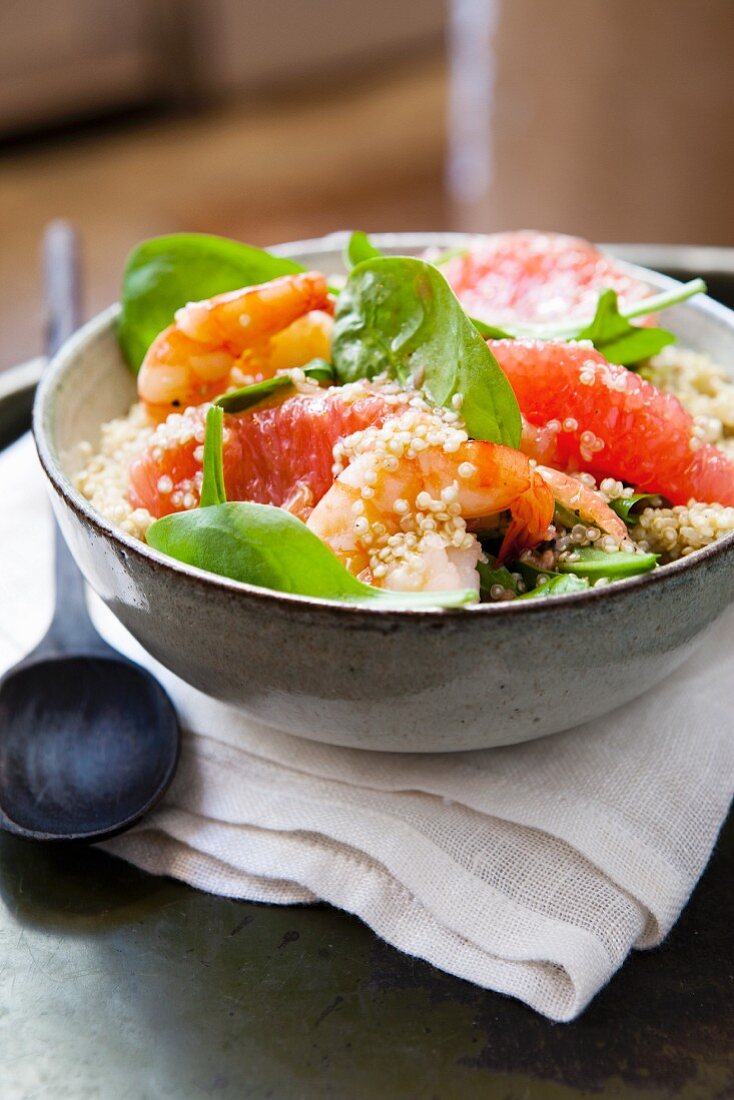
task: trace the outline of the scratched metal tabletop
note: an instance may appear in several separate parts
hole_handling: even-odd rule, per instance
[[[387,947],[356,919],[324,906],[279,908],[209,896],[170,880],[151,877],[92,848],[37,846],[0,833],[0,1100],[93,1100],[187,1100],[191,1098],[489,1098],[493,1100],[568,1100],[584,1097],[699,1100],[723,1100],[734,1095],[734,967],[730,886],[734,873],[734,824],[729,820],[696,893],[667,941],[655,951],[635,953],[577,1023],[554,1025],[517,1002],[477,988]],[[634,258],[681,276],[704,273],[717,297],[734,305],[734,257],[717,250],[671,250],[636,253]],[[35,367],[9,382],[0,375],[0,447],[27,426]]]

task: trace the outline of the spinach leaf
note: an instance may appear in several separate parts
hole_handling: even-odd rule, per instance
[[[466,246],[456,246],[445,250],[432,258],[430,262],[437,266],[441,266],[455,258],[459,257],[468,256],[470,249]]]
[[[620,310],[616,293],[611,290],[600,291],[595,317],[587,324],[514,325],[512,336],[548,340],[590,340],[610,361],[623,365],[630,365],[659,351],[662,347],[675,341],[675,336],[665,330],[654,327],[633,326],[628,322],[637,317],[654,314],[706,291],[706,283],[701,279],[695,279],[669,290],[640,300],[630,307]]]
[[[576,551],[579,560],[556,562],[556,570],[560,573],[571,574],[592,579],[606,577],[612,579],[619,579],[647,572],[656,566],[658,555],[651,553],[619,551],[610,553],[591,547],[584,547]]]
[[[293,387],[293,382],[288,374],[282,374],[242,387],[222,395],[215,400],[214,404],[229,413],[241,412],[269,398],[276,392]],[[306,376],[316,381],[332,381],[336,378],[334,368],[325,360],[315,359],[302,368]]]
[[[562,575],[558,574],[543,574],[550,579],[516,598],[521,599],[543,599],[585,590],[590,587],[588,580],[573,574]]]
[[[520,558],[515,564],[515,569],[521,576],[524,582],[528,591],[533,590],[537,587],[541,586],[551,579],[562,575],[550,570],[542,569],[532,560],[525,558]]]
[[[610,506],[615,513],[622,518],[629,527],[635,526],[638,520],[638,516],[632,510],[642,501],[648,502],[659,501],[665,498],[661,498],[660,494],[637,493],[627,497],[620,497],[610,501]]]
[[[148,348],[156,336],[173,321],[175,310],[189,302],[201,300],[217,294],[264,282],[280,276],[303,271],[303,267],[294,261],[229,239],[203,234],[174,234],[150,239],[137,246],[129,256],[123,277],[122,310],[118,324],[118,336],[123,353],[133,371],[137,372]]]
[[[556,527],[563,527],[572,530],[574,526],[581,522],[579,514],[557,501],[556,500],[554,511],[554,523]]]
[[[200,508],[224,504],[227,500],[224,480],[223,457],[223,409],[213,406],[207,413],[203,463],[203,479],[200,497]]]
[[[515,338],[511,333],[504,329],[490,325],[483,321],[473,317],[469,317],[469,319],[476,330],[484,339],[511,339]]]
[[[351,268],[366,260],[380,257],[385,254],[371,242],[367,234],[362,231],[354,231],[351,235],[344,252],[345,267]]]
[[[431,264],[411,257],[383,257],[359,263],[351,273],[338,301],[332,344],[333,361],[340,383],[385,373],[407,386],[420,379],[421,388],[432,403],[452,409],[453,396],[462,395],[461,415],[472,438],[518,447],[521,433],[521,418],[514,392],[484,340],[474,328],[442,274]]]
[[[384,253],[372,243],[367,234],[361,231],[355,231],[351,235],[345,251],[345,258],[346,266],[350,268],[369,259],[385,257]],[[469,319],[479,333],[486,339],[497,339],[512,338],[511,334],[503,329],[475,318],[471,317]],[[438,266],[459,255],[465,254],[468,249],[455,247],[444,252],[429,262],[434,266]]]
[[[577,334],[576,340],[590,340],[594,346],[610,362],[621,365],[630,365],[657,354],[664,347],[676,341],[674,333],[658,327],[645,327],[631,324],[629,320],[620,313],[617,293],[612,290],[605,290],[600,294],[595,315],[591,323]]]
[[[299,519],[280,508],[248,502],[227,502],[224,487],[222,445],[223,409],[213,405],[207,415],[201,506],[197,509],[165,516],[151,524],[146,536],[149,545],[181,562],[242,582],[290,594],[360,603],[371,603],[396,609],[460,607],[477,599],[474,589],[439,592],[400,593],[376,588],[363,583],[346,570],[328,547]]]
[[[477,570],[479,574],[481,595],[489,599],[491,595],[491,588],[497,584],[517,594],[519,590],[515,579],[510,571],[504,566],[497,567],[495,563],[485,563],[480,561],[477,565]]]

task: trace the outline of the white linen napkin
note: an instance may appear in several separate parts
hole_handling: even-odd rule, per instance
[[[171,875],[207,891],[240,898],[285,904],[323,900],[357,915],[388,942],[466,980],[519,998],[554,1020],[574,1019],[633,949],[658,945],[676,920],[710,855],[734,789],[732,702],[734,679],[734,617],[728,613],[685,667],[654,690],[606,718],[553,737],[515,747],[450,755],[394,755],[322,746],[269,729],[204,696],[153,662],[97,601],[94,618],[110,642],[154,671],[176,702],[186,732],[180,769],[164,804],[132,832],[107,843],[106,849],[153,873]],[[50,514],[31,440],[25,438],[0,457],[0,672],[24,654],[44,632],[51,604]]]

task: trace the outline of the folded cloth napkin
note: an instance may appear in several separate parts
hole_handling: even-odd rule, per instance
[[[357,915],[389,943],[467,980],[519,998],[554,1020],[572,1020],[619,967],[631,949],[656,946],[672,927],[707,861],[726,812],[734,784],[731,708],[734,679],[734,617],[727,615],[682,670],[655,689],[607,717],[553,737],[515,747],[450,755],[394,755],[328,747],[274,731],[199,693],[155,663],[98,603],[94,615],[107,640],[154,671],[176,702],[186,732],[180,769],[164,804],[133,831],[105,844],[106,849],[150,872],[175,876],[201,889],[234,897],[285,904],[323,900]],[[50,515],[31,442],[27,437],[0,458],[0,671],[18,659],[44,631],[51,604]]]

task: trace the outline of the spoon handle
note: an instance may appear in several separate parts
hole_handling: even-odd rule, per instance
[[[69,222],[58,220],[49,224],[44,235],[43,246],[43,262],[47,315],[46,343],[48,358],[52,357],[81,324],[80,248],[77,234]],[[92,625],[87,612],[84,580],[67,546],[57,522],[55,522],[55,609],[51,625],[42,645],[44,649],[54,653],[77,652],[97,652],[107,648]]]

